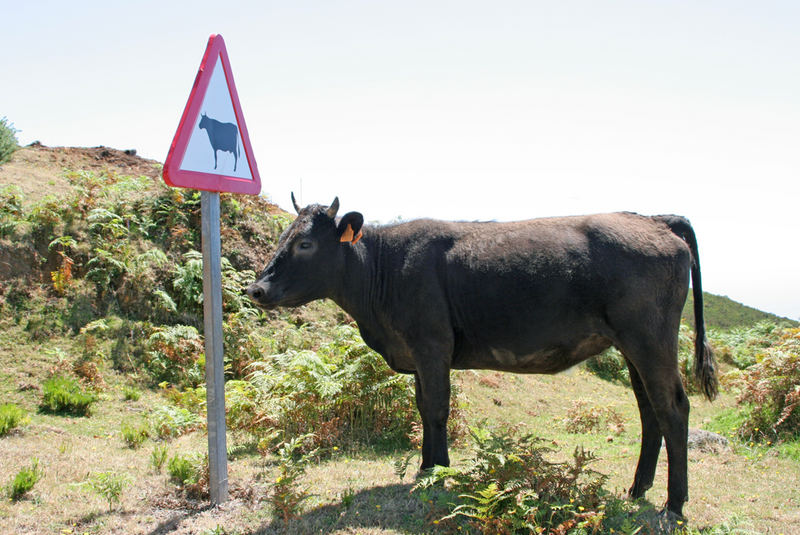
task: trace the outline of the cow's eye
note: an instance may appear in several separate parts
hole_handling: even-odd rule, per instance
[[[312,248],[314,244],[310,241],[306,240],[299,242],[298,248],[301,250],[308,250]]]

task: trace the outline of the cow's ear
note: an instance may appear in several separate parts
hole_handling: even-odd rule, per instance
[[[361,229],[363,225],[363,217],[361,213],[357,212],[349,212],[342,217],[337,226],[337,230],[340,242],[347,242],[355,244],[362,236]]]

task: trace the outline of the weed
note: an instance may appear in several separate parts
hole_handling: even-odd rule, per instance
[[[736,432],[741,439],[761,441],[769,440],[775,442],[780,439],[791,439],[800,437],[800,327],[782,330],[779,341],[759,354],[759,362],[738,375],[733,383],[741,389],[738,402],[749,406],[748,415]]]
[[[453,521],[464,519],[484,533],[594,533],[604,527],[615,525],[628,515],[624,513],[613,519],[609,518],[607,510],[609,506],[622,510],[621,501],[610,497],[603,487],[607,477],[588,467],[597,460],[594,455],[580,448],[576,448],[571,462],[551,462],[545,458],[556,452],[550,448],[543,446],[541,440],[530,435],[520,436],[513,430],[490,431],[481,426],[470,429],[476,455],[462,468],[436,467],[415,485],[414,492],[429,499],[428,489],[443,482],[455,500],[450,510],[440,521]]]
[[[171,480],[177,484],[182,485],[192,484],[197,482],[199,478],[199,472],[196,468],[192,459],[188,456],[177,454],[168,460],[167,467],[167,471],[170,476]]]
[[[138,389],[134,387],[130,386],[124,386],[123,389],[123,399],[126,401],[137,401],[141,398],[142,392]]]
[[[121,425],[121,433],[124,441],[130,449],[138,449],[149,436],[149,431],[146,425],[138,426],[131,425],[126,422]]]
[[[10,238],[14,236],[17,228],[24,222],[23,213],[23,203],[24,197],[20,188],[15,185],[8,185],[0,189],[0,238]]]
[[[188,491],[189,494],[199,496],[206,495],[208,491],[209,471],[208,456],[199,454],[187,455],[176,454],[167,462],[167,471],[172,481],[184,489]]]
[[[576,434],[589,433],[595,433],[602,430],[604,421],[608,430],[618,435],[625,431],[624,421],[621,415],[611,407],[602,407],[590,406],[585,400],[576,400],[568,410],[564,422],[567,432]]]
[[[203,427],[203,421],[196,415],[181,407],[161,406],[154,410],[150,416],[150,423],[152,428],[159,438],[174,438]]]
[[[306,448],[305,442],[313,442],[313,434],[306,434],[289,440],[281,445],[278,449],[279,465],[279,471],[269,501],[273,514],[286,522],[296,517],[301,508],[303,502],[307,500],[310,496],[307,489],[299,487],[299,481],[311,460],[317,455],[317,449],[302,453]]]
[[[22,468],[15,476],[6,489],[11,500],[17,501],[28,492],[32,489],[35,484],[43,477],[43,472],[39,465],[39,459],[33,458],[30,467]]]
[[[165,444],[155,445],[151,453],[151,465],[157,473],[160,473],[163,467],[167,460],[168,454],[168,446]]]
[[[7,403],[0,405],[0,437],[1,437],[9,433],[16,428],[27,423],[29,419],[25,411],[16,405]]]
[[[114,504],[119,503],[123,491],[131,482],[131,478],[128,474],[111,471],[93,473],[81,486],[85,486],[104,498],[108,504],[109,512],[113,510]]]
[[[41,408],[45,411],[57,413],[67,413],[77,415],[86,416],[90,416],[91,405],[98,400],[97,395],[85,391],[75,379],[66,376],[56,375],[44,381],[42,386],[43,394]]]

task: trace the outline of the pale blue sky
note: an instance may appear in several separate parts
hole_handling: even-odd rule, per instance
[[[517,1],[297,1],[227,2],[220,9],[212,2],[0,2],[6,51],[0,58],[0,113],[16,124],[23,145],[37,139],[49,146],[106,146],[137,149],[141,155],[164,162],[210,33],[223,34],[266,195],[288,209],[291,189],[306,202],[328,203],[338,194],[344,210],[360,210],[368,220],[422,217],[511,220],[541,216],[623,210],[645,213],[679,213],[690,218],[698,233],[705,289],[775,313],[800,319],[799,248],[800,155],[800,3],[791,1]]]

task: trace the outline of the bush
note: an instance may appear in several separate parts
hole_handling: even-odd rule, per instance
[[[91,405],[98,400],[97,395],[85,391],[75,379],[68,377],[57,375],[46,380],[43,384],[43,396],[41,406],[43,410],[56,413],[67,413],[77,415],[86,416],[90,415]]]
[[[179,407],[162,406],[153,411],[150,416],[150,423],[152,428],[159,438],[173,438],[190,432],[203,427],[203,421],[196,415],[183,408]]]
[[[296,517],[302,505],[310,496],[308,489],[299,487],[298,480],[304,474],[308,464],[315,457],[317,450],[308,451],[304,453],[300,453],[307,449],[303,444],[313,438],[313,434],[307,434],[290,440],[284,443],[278,448],[279,466],[279,472],[269,499],[273,514],[286,522]]]
[[[739,374],[733,383],[741,389],[738,401],[749,406],[748,416],[738,430],[739,437],[748,440],[755,440],[800,437],[800,328],[782,329],[779,341],[759,355],[759,362]]]
[[[39,465],[39,460],[33,457],[31,466],[21,469],[15,476],[8,486],[8,494],[11,500],[18,500],[33,488],[33,487],[43,476],[43,472]]]
[[[124,489],[131,483],[131,479],[129,475],[112,471],[107,471],[92,474],[82,485],[87,487],[107,500],[109,512],[113,510],[113,505],[120,502],[121,496]]]
[[[126,422],[121,425],[121,432],[123,439],[129,448],[138,449],[149,436],[149,431],[147,425],[137,426],[131,425]]]
[[[168,448],[166,444],[163,444],[155,446],[151,453],[151,464],[156,472],[160,473],[164,465],[167,460],[168,454]]]
[[[488,430],[481,425],[470,430],[476,454],[462,467],[436,467],[415,485],[413,492],[423,499],[430,498],[430,488],[443,483],[453,499],[449,513],[439,521],[465,519],[482,533],[594,533],[603,528],[612,528],[619,519],[608,519],[607,508],[620,509],[620,504],[603,489],[607,477],[589,468],[596,458],[581,448],[576,448],[570,462],[553,462],[546,459],[556,452],[542,444],[542,440],[530,435],[519,436],[515,430]]]
[[[183,325],[157,327],[149,337],[145,345],[147,352],[146,368],[155,381],[160,382],[166,381],[175,385],[187,385],[196,386],[204,381],[204,360],[200,358],[204,353],[204,349],[202,337],[194,327]]]
[[[629,372],[624,358],[620,352],[614,347],[610,347],[600,354],[586,361],[585,366],[590,372],[603,379],[609,381],[617,381],[629,386],[630,382]]]
[[[239,388],[237,427],[261,437],[274,434],[274,430],[280,430],[286,439],[314,432],[313,446],[330,446],[344,439],[394,443],[407,441],[416,417],[413,379],[406,375],[396,374],[388,368],[380,355],[369,349],[352,326],[340,326],[333,332],[334,340],[315,351],[298,351],[290,350],[254,364],[248,379],[253,388]]]
[[[177,454],[168,460],[167,467],[167,471],[172,481],[179,485],[183,486],[197,483],[200,478],[200,472],[193,457],[179,454]]]
[[[16,405],[7,403],[7,404],[0,405],[0,437],[4,436],[20,425],[23,425],[29,421],[25,411]]]
[[[777,324],[769,321],[762,321],[748,328],[736,327],[727,332],[721,333],[711,332],[711,338],[719,360],[733,365],[740,369],[744,369],[756,363],[761,353],[780,339],[782,330]]]
[[[14,128],[13,123],[9,123],[7,117],[2,117],[0,120],[0,164],[1,164],[8,160],[11,156],[19,147],[16,135],[17,130]]]

